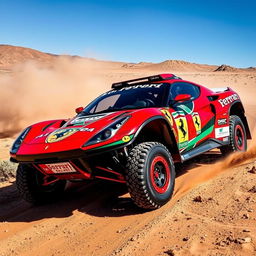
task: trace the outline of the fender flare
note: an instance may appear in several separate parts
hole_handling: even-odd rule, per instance
[[[248,139],[252,139],[251,133],[250,130],[247,119],[245,114],[245,110],[243,105],[241,101],[242,100],[238,100],[236,101],[231,103],[228,111],[228,115],[230,118],[230,114],[232,107],[236,104],[240,104],[240,105],[242,108],[242,115],[238,116],[241,118],[246,130],[247,138]]]
[[[181,159],[180,153],[178,147],[177,140],[176,142],[175,136],[173,130],[173,129],[170,124],[166,119],[166,118],[161,115],[157,115],[148,119],[140,125],[140,126],[135,133],[133,138],[129,143],[129,145],[133,143],[138,137],[142,129],[151,122],[158,120],[164,121],[167,127],[169,136],[170,136],[170,140],[174,142],[173,143],[174,148],[172,148],[171,153],[175,153],[173,154],[176,155],[178,154],[179,159]],[[172,152],[173,151],[175,152]]]

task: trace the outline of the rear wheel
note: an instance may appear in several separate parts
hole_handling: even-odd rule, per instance
[[[129,192],[132,198],[136,205],[142,208],[147,209],[155,209],[160,207],[169,201],[172,195],[174,187],[175,177],[175,170],[172,158],[167,148],[163,145],[157,142],[143,142],[134,147],[131,151],[128,159],[127,166],[126,179]]]
[[[57,180],[57,181],[47,185],[43,185],[45,176],[36,169],[29,165],[19,164],[17,171],[16,178],[16,182],[17,188],[19,192],[23,199],[30,203],[35,204],[39,204],[48,202],[52,201],[56,199],[61,195],[65,188],[66,182],[65,180]]]
[[[240,151],[246,151],[247,147],[246,131],[244,125],[242,121],[239,117],[235,115],[231,115],[230,118],[230,124],[229,128],[230,132],[230,140],[229,144],[220,148],[222,154],[226,155],[233,152]]]

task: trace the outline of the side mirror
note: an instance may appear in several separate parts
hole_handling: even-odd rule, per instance
[[[83,107],[79,107],[75,109],[75,112],[78,114],[82,112],[84,108]]]
[[[174,100],[176,101],[174,102],[181,102],[186,101],[191,99],[193,97],[189,94],[180,94],[176,96]]]

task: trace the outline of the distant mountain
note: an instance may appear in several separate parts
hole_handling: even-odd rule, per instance
[[[41,62],[45,62],[49,63],[55,59],[58,55],[51,54],[38,51],[33,49],[22,47],[7,45],[0,45],[0,68],[3,69],[9,69],[13,67],[16,64],[22,63],[31,60],[33,60]]]
[[[152,69],[167,71],[180,71],[178,72],[186,71],[184,72],[196,71],[201,72],[199,71],[206,72],[210,72],[214,70],[217,66],[212,65],[200,64],[193,63],[181,60],[167,60],[165,61],[147,66],[147,68]]]
[[[230,72],[234,72],[242,70],[228,65],[223,64],[220,66],[215,70],[213,71],[217,72],[219,71]]]
[[[80,58],[84,59],[88,61],[96,61],[101,63],[107,67],[113,68],[128,69],[134,70],[135,69],[142,69],[146,71],[165,72],[173,72],[171,71],[180,72],[211,72],[215,71],[218,72],[220,71],[225,72],[256,71],[256,67],[252,67],[244,69],[232,67],[224,64],[220,66],[213,65],[201,64],[193,63],[181,60],[168,60],[158,63],[144,62],[134,63],[130,63],[110,61],[104,61],[93,59],[87,58],[83,58],[79,56],[63,55],[58,55],[47,53],[32,49],[23,47],[7,45],[0,45],[0,69],[5,70],[10,70],[14,65],[23,63],[31,60],[36,61],[42,63],[50,64],[59,57],[62,56],[73,58]]]
[[[256,71],[256,67],[242,68],[238,68],[223,64],[222,65],[215,69],[214,72],[235,72],[233,73],[240,72],[254,72]]]
[[[80,59],[88,61],[97,62],[101,62],[102,66],[106,66],[112,68],[119,68],[126,63],[122,62],[118,62],[106,61],[97,60],[92,58],[88,58],[82,57],[75,55],[76,56],[70,55],[59,55],[48,53],[43,52],[29,48],[7,45],[0,44],[0,70],[9,70],[13,68],[16,64],[21,64],[30,61],[35,61],[40,63],[47,64],[51,66],[52,62],[59,58],[60,57],[76,59]]]

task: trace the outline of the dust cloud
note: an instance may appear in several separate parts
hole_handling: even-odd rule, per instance
[[[11,73],[0,75],[0,87],[1,91],[0,98],[1,103],[0,120],[0,138],[12,136],[32,123],[45,120],[67,118],[73,116],[75,107],[87,105],[90,101],[101,93],[109,89],[109,84],[104,73],[108,68],[106,64],[104,65],[96,61],[80,58],[60,57],[50,64],[46,65],[33,62],[29,62],[15,67]]]
[[[256,129],[254,129],[253,135],[253,139],[250,144],[250,146],[246,152],[237,152],[230,155],[223,160],[213,164],[206,166],[199,167],[189,170],[186,174],[182,175],[182,181],[176,185],[175,192],[175,198],[179,198],[187,192],[198,185],[207,181],[211,179],[225,171],[227,171],[248,161],[252,160],[256,158]]]

